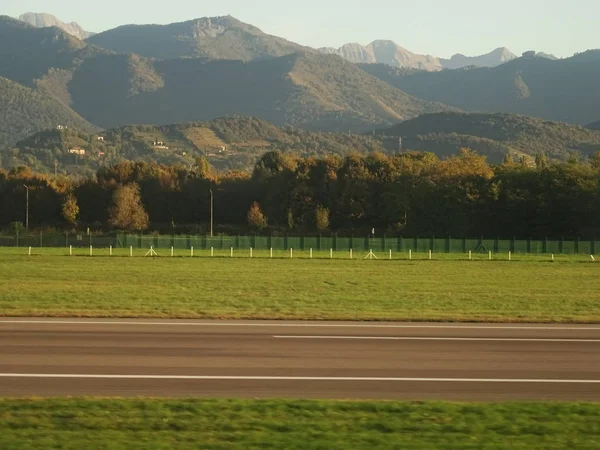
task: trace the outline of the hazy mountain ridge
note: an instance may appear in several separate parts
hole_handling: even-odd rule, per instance
[[[473,57],[469,57],[462,54],[456,54],[450,59],[439,59],[444,69],[459,69],[472,66],[481,67],[495,67],[517,58],[518,57],[505,47],[500,47],[487,54]]]
[[[113,55],[86,60],[74,74],[70,87],[75,109],[91,121],[104,127],[111,127],[132,123],[158,124],[205,120],[233,114],[259,117],[278,125],[288,124],[315,130],[351,130],[360,131],[414,117],[423,113],[450,110],[447,106],[414,98],[367,74],[355,66],[337,57],[314,54],[296,54],[278,58],[251,62],[189,59],[154,61],[135,56]],[[136,84],[140,89],[131,89]]]
[[[53,15],[46,13],[35,13],[29,12],[20,16],[19,20],[27,23],[37,28],[53,27],[57,27],[71,35],[81,40],[84,40],[94,35],[95,33],[84,30],[79,24],[75,22],[67,23],[63,22]]]
[[[566,59],[552,60],[531,53],[494,68],[470,68],[433,72],[404,70],[382,65],[361,65],[362,69],[413,96],[450,105],[465,111],[482,112],[505,112],[582,125],[598,119],[600,113],[600,50],[591,50]]]
[[[248,61],[283,56],[297,52],[315,51],[311,49],[275,36],[268,35],[252,25],[246,24],[230,16],[206,17],[183,22],[164,25],[125,25],[93,36],[87,41],[93,44],[120,53],[134,53],[142,56],[160,59],[192,58],[227,59]]]
[[[487,54],[474,57],[468,57],[461,54],[456,54],[450,59],[444,59],[429,55],[421,55],[413,53],[393,42],[388,40],[377,40],[366,46],[354,43],[345,45],[338,49],[332,48],[322,48],[318,51],[327,54],[336,54],[351,62],[362,64],[385,64],[393,67],[433,71],[439,71],[445,69],[457,69],[470,66],[494,67],[516,58],[514,54],[505,48],[499,48]]]
[[[365,46],[355,43],[345,45],[338,49],[330,48],[322,48],[318,50],[325,54],[335,54],[352,63],[381,63],[396,67],[400,67],[418,69],[431,71],[442,70],[443,66],[438,58],[428,55],[420,55],[413,53],[393,42],[388,40],[377,40]]]

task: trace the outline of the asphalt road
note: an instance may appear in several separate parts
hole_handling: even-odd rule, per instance
[[[491,400],[567,400],[600,401],[600,326],[395,324],[264,322],[213,322],[134,320],[84,320],[0,319],[0,396],[169,396],[400,399]]]

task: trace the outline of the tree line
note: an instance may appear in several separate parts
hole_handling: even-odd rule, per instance
[[[210,228],[212,190],[214,227],[217,233],[281,233],[296,234],[333,233],[363,235],[375,229],[378,234],[414,236],[430,236],[526,238],[595,237],[600,230],[600,152],[585,162],[550,162],[541,154],[535,164],[517,163],[508,158],[501,165],[489,165],[485,158],[469,150],[463,150],[460,154],[442,160],[430,153],[413,152],[392,156],[376,152],[366,155],[333,156],[300,158],[279,152],[267,152],[257,162],[252,173],[241,172],[215,173],[205,159],[198,159],[193,167],[139,162],[125,162],[99,169],[93,177],[84,178],[52,176],[34,173],[28,167],[0,172],[0,225],[7,229],[21,228],[25,215],[25,185],[29,190],[29,228],[40,227],[66,229],[123,230],[170,233],[206,233]]]

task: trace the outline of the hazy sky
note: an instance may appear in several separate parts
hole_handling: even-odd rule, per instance
[[[25,12],[49,12],[65,22],[75,21],[88,30],[98,32],[124,24],[158,23],[163,24],[207,16],[230,15],[259,27],[264,31],[309,46],[339,46],[348,42],[368,43],[376,39],[390,39],[414,52],[446,57],[458,52],[470,55],[486,53],[496,47],[505,46],[518,54],[527,50],[545,51],[563,57],[592,48],[600,48],[600,0],[506,0],[494,2],[487,0],[369,0],[308,0],[289,2],[278,0],[165,0],[104,0],[98,1],[76,0],[0,0],[0,14],[17,16]]]

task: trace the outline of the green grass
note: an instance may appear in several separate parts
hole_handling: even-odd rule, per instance
[[[449,449],[491,449],[597,450],[600,446],[600,404],[533,403],[481,404],[305,401],[261,400],[166,400],[51,399],[47,400],[0,400],[0,446],[3,450],[54,449],[84,449],[89,450],[124,449],[277,449],[387,449]]]
[[[0,316],[191,318],[357,320],[562,322],[600,322],[600,265],[586,262],[583,257],[558,257],[555,263],[523,257],[520,261],[486,260],[487,256],[477,255],[478,261],[467,261],[464,255],[455,256],[463,259],[427,260],[427,255],[415,255],[415,260],[373,261],[340,259],[252,259],[238,252],[235,257],[180,257],[142,258],[144,251],[136,249],[134,258],[127,257],[128,250],[119,250],[120,257],[108,257],[108,250],[96,250],[95,257],[78,256],[68,257],[64,249],[34,249],[31,257],[26,256],[27,249],[3,249],[0,253]],[[86,250],[78,250],[77,255],[84,255]]]

